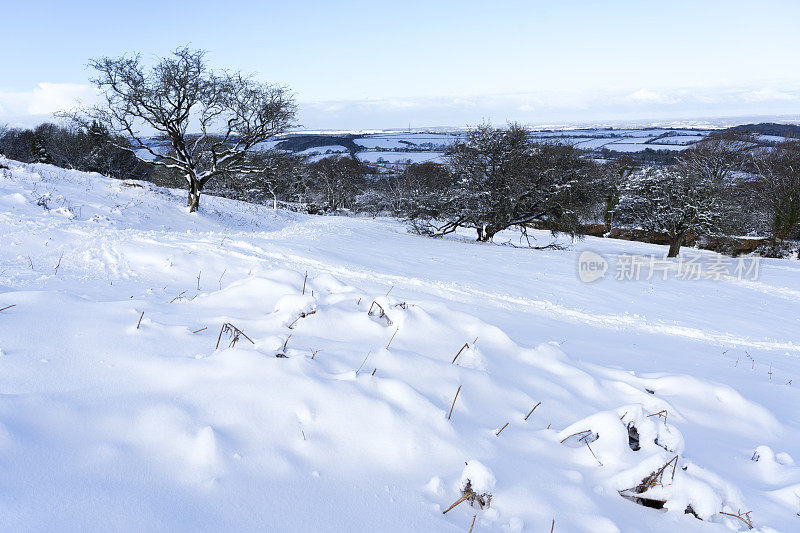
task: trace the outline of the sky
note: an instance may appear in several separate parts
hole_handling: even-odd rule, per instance
[[[800,0],[472,1],[269,1],[181,2],[141,0],[134,2],[36,0],[2,5],[4,53],[0,54],[0,123],[28,126],[49,119],[53,112],[94,98],[87,62],[92,57],[139,54],[150,62],[183,45],[206,50],[211,67],[245,71],[262,80],[289,86],[299,104],[299,121],[305,129],[364,129],[462,127],[488,121],[501,124],[512,120],[531,125],[696,120],[737,117],[800,117]]]

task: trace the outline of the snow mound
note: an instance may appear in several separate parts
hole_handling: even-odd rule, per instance
[[[467,491],[467,486],[477,494],[490,493],[494,490],[496,484],[496,480],[492,472],[482,463],[476,460],[468,461],[463,470],[458,484],[461,491]]]
[[[559,435],[561,443],[575,450],[576,455],[582,449],[603,471],[597,476],[605,486],[616,491],[624,498],[646,507],[665,510],[670,513],[687,514],[704,521],[724,522],[734,526],[741,525],[740,510],[744,508],[741,494],[734,486],[717,475],[698,466],[683,457],[684,439],[675,427],[667,423],[667,410],[647,414],[640,404],[592,415],[564,429]]]

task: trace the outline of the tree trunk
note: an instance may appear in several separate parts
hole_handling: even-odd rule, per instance
[[[478,236],[477,241],[480,242],[490,242],[493,237],[496,233],[492,225],[487,225],[482,227],[476,228]]]
[[[674,237],[670,240],[669,251],[667,257],[677,257],[683,241],[683,235],[679,235],[681,236]]]
[[[202,189],[200,182],[192,178],[190,181],[187,205],[189,212],[193,213],[197,211],[199,207],[200,193]]]

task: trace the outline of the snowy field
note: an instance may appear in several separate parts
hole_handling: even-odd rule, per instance
[[[616,264],[628,254],[664,254],[664,247],[591,237],[560,250],[533,250],[473,242],[471,233],[438,240],[415,236],[393,220],[306,216],[204,195],[199,214],[186,214],[184,192],[0,159],[0,223],[0,522],[6,531],[468,531],[472,531],[701,532],[747,530],[746,520],[761,532],[800,530],[800,260],[762,260],[758,279],[683,280],[672,275],[628,282],[607,278],[584,284],[577,277],[578,254],[591,249]],[[468,483],[474,497],[444,514]],[[665,502],[662,509],[647,508],[631,500],[645,498]],[[710,263],[724,259],[715,254],[684,249]],[[550,243],[550,234],[536,232],[537,245]],[[497,237],[518,244],[514,233]]]
[[[443,152],[425,151],[417,152],[373,151],[367,152],[357,152],[358,159],[365,162],[374,163],[380,162],[399,163],[411,162],[415,163],[432,162],[443,163]]]
[[[639,152],[649,148],[655,150],[665,150],[680,151],[684,150],[688,147],[674,144],[660,144],[650,143],[646,144],[642,142],[626,143],[628,142],[615,142],[604,145],[604,147],[614,151],[630,153],[633,152]]]
[[[597,150],[605,148],[622,152],[638,152],[646,149],[680,151],[689,148],[709,134],[710,130],[649,128],[639,129],[627,129],[591,128],[589,129],[570,129],[550,131],[531,131],[531,137],[542,142],[552,142],[572,145],[585,150]],[[380,158],[389,162],[421,161],[431,159],[422,150],[437,155],[455,141],[464,138],[464,132],[385,132],[362,135],[354,139],[355,144],[363,148],[358,154],[358,158],[367,162],[375,162]]]

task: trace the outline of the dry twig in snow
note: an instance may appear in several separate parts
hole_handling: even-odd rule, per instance
[[[462,352],[464,349],[468,349],[469,348],[469,344],[467,343],[465,343],[457,353],[451,363],[454,364],[459,356]]]
[[[450,420],[453,411],[454,405],[461,389],[461,385],[460,384],[455,395],[453,401],[451,405],[451,408],[448,415],[448,420]]]
[[[234,347],[236,343],[242,335],[246,339],[253,344],[255,344],[253,340],[248,337],[244,332],[235,326],[230,323],[225,322],[222,326],[220,331],[215,349],[218,349],[223,333],[228,333],[231,337],[231,341],[228,348]]]

